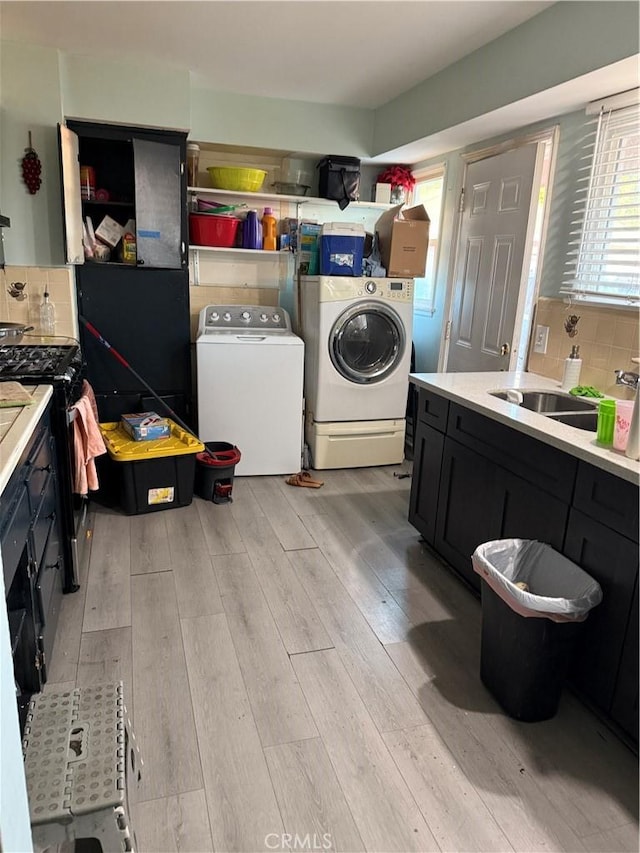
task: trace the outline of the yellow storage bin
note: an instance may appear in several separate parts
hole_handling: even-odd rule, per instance
[[[204,444],[170,419],[171,437],[141,442],[131,439],[118,423],[103,423],[99,425],[111,461],[118,463],[111,466],[113,476],[118,480],[120,503],[124,512],[129,515],[146,513],[191,504],[193,496],[196,454],[204,450]]]
[[[99,425],[106,446],[111,458],[119,462],[128,462],[146,460],[159,457],[187,454],[194,454],[205,450],[204,444],[195,437],[181,428],[173,421],[168,418],[171,432],[170,437],[142,442],[133,439],[120,427],[119,423],[103,423]]]

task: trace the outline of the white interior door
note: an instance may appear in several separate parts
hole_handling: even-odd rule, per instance
[[[538,143],[532,143],[470,164],[467,169],[464,188],[464,208],[461,219],[456,262],[446,371],[506,371],[509,367],[530,220],[532,190],[537,161]]]

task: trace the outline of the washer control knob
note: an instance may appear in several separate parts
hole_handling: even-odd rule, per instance
[[[365,289],[368,294],[373,294],[377,291],[377,286],[375,282],[370,280],[368,281],[367,281],[365,285]]]
[[[272,316],[272,319],[274,323],[279,323],[281,318],[279,314],[278,313],[274,313]]]
[[[209,322],[214,322],[218,320],[219,319],[219,315],[218,313],[214,311],[209,316]]]
[[[229,321],[231,320],[231,316],[230,312],[225,312],[223,316],[223,319],[228,322]]]
[[[266,313],[261,313],[260,317],[260,321],[262,322],[266,322],[268,321],[268,317]]]
[[[245,311],[241,312],[241,319],[245,321],[249,321],[251,318],[251,313],[248,311]]]

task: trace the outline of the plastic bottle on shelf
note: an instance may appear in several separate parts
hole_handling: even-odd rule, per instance
[[[561,386],[562,390],[568,391],[575,387],[579,384],[582,360],[579,356],[579,345],[573,345],[569,357],[565,359],[564,371]]]
[[[262,249],[268,251],[275,251],[277,247],[277,223],[271,207],[265,207],[262,220],[263,242]]]
[[[243,248],[248,249],[260,249],[262,245],[262,233],[260,221],[256,210],[249,210],[243,224]]]
[[[198,187],[198,173],[200,149],[199,145],[195,143],[187,143],[187,177],[188,185],[194,187]]]
[[[49,294],[46,290],[43,297],[43,301],[40,306],[39,316],[40,322],[40,330],[42,335],[50,336],[55,334],[55,307],[49,298]]]

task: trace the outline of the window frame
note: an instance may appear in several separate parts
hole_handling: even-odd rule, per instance
[[[415,277],[414,282],[414,313],[430,317],[434,316],[436,310],[435,305],[439,262],[442,240],[442,225],[446,191],[447,165],[444,161],[430,166],[418,169],[412,172],[416,183],[413,189],[412,198],[412,204],[421,204],[417,197],[416,188],[418,184],[440,178],[442,182],[442,190],[440,204],[440,208],[438,212],[438,236],[434,242],[431,232],[429,239],[429,249],[436,243],[433,258],[433,280],[430,287],[430,296],[424,299],[418,299],[416,281],[426,277]]]
[[[580,179],[574,204],[572,239],[569,244],[565,272],[560,294],[580,302],[638,309],[640,300],[640,217],[632,213],[628,236],[615,227],[616,216],[620,212],[627,182],[631,185],[631,208],[640,207],[640,90],[636,89],[590,104],[586,111],[591,132],[583,154],[590,162],[584,168],[586,175]],[[625,141],[635,139],[633,150],[625,166]],[[616,267],[630,269],[621,273],[626,278],[615,280]],[[616,238],[630,247],[618,246],[619,256],[614,255]]]

